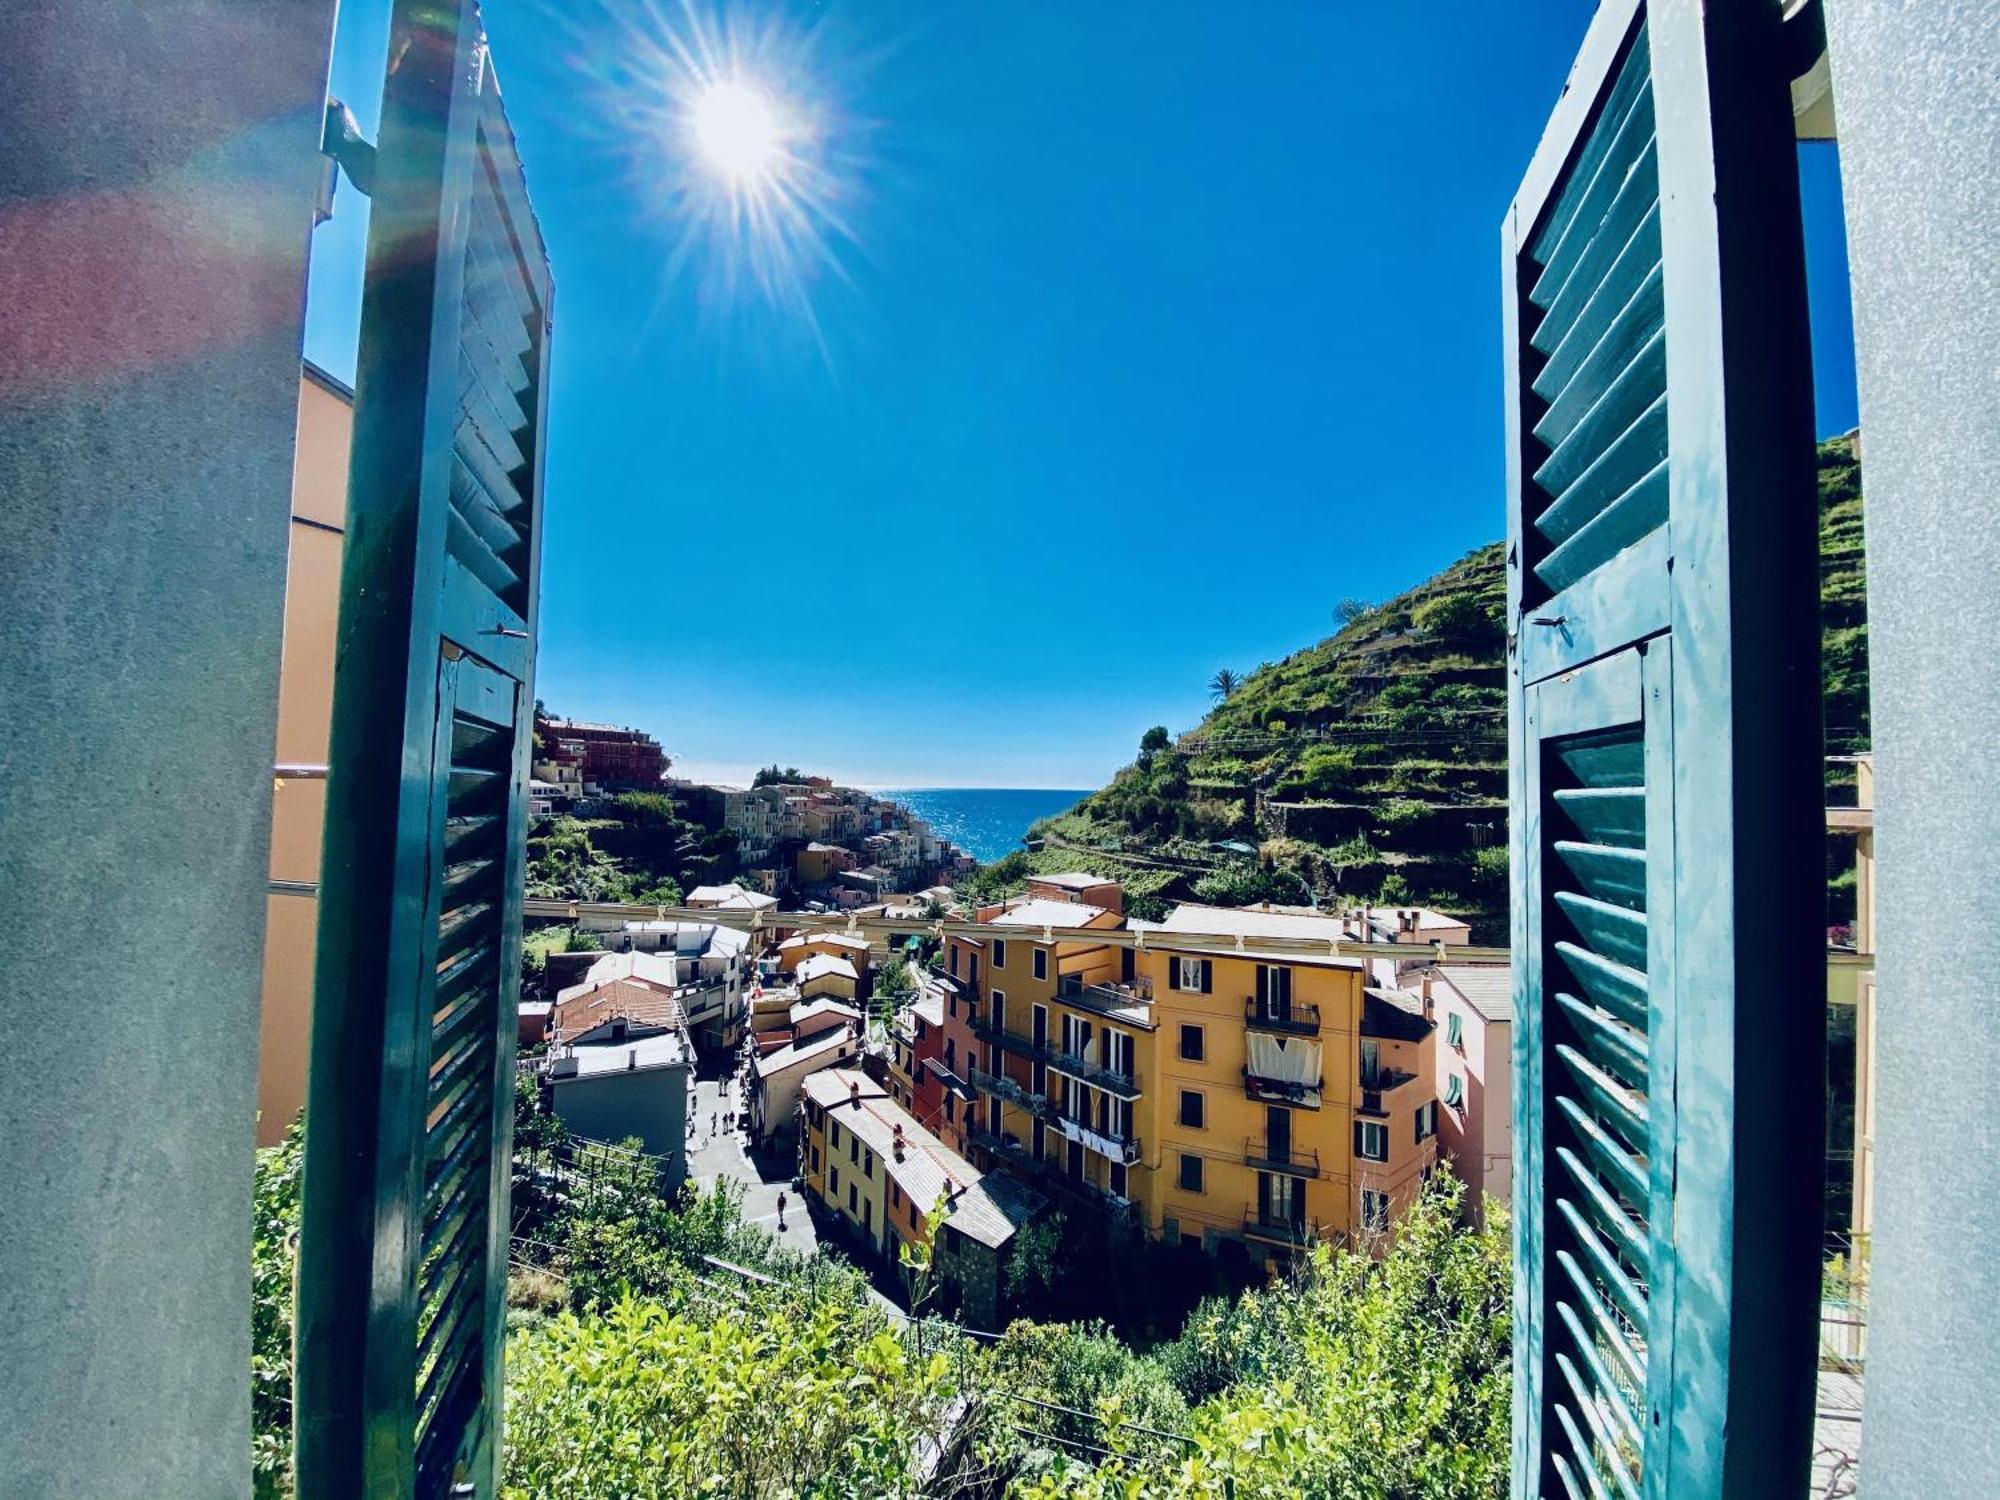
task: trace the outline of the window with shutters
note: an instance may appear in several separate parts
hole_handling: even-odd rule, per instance
[[[1180,1026],[1179,1049],[1181,1059],[1191,1061],[1203,1061],[1205,1054],[1204,1028],[1197,1024],[1184,1023]]]
[[[1368,1121],[1357,1121],[1355,1125],[1355,1154],[1362,1159],[1377,1162],[1386,1162],[1388,1158],[1388,1129],[1383,1123]]]
[[[1709,7],[1605,0],[1505,225],[1509,409],[1510,779],[1518,1069],[1515,1090],[1517,1266],[1515,1497],[1691,1497],[1802,1492],[1810,1450],[1819,1190],[1798,1162],[1819,1160],[1819,1080],[1776,1076],[1782,1017],[1817,1037],[1824,1009],[1785,975],[1813,970],[1823,936],[1823,897],[1799,849],[1819,847],[1816,515],[1794,150],[1775,6]],[[1464,1108],[1465,1079],[1452,1073],[1443,1101]]]
[[[1181,1190],[1200,1194],[1204,1189],[1204,1160],[1198,1155],[1183,1152],[1178,1159],[1178,1185]]]
[[[1360,1191],[1361,1218],[1363,1231],[1379,1233],[1388,1230],[1390,1219],[1390,1196],[1385,1192],[1365,1188]]]
[[[327,789],[298,1302],[298,1489],[302,1500],[364,1493],[423,1500],[455,1491],[495,1494],[527,772],[531,735],[551,281],[475,5],[396,6],[391,51],[406,60],[385,80],[363,301]]]

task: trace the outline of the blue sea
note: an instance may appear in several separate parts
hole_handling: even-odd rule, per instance
[[[879,789],[873,794],[902,804],[931,825],[935,832],[982,862],[995,861],[1018,848],[1027,829],[1040,819],[1064,811],[1089,794],[1089,790],[999,788],[941,788],[937,789]]]

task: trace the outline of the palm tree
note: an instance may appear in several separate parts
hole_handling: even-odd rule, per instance
[[[1229,699],[1241,685],[1242,679],[1229,668],[1222,668],[1212,677],[1208,685],[1212,697],[1219,701]]]

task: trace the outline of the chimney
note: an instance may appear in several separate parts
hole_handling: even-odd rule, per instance
[[[627,1071],[636,1071],[636,1048],[628,1049]]]
[[[858,1107],[860,1098],[858,1082],[850,1079],[849,1088],[849,1102],[851,1106]]]

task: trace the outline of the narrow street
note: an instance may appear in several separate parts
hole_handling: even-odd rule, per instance
[[[690,1176],[704,1191],[723,1178],[743,1183],[745,1218],[775,1236],[785,1245],[808,1255],[817,1252],[818,1240],[811,1218],[791,1181],[796,1164],[790,1155],[770,1159],[747,1151],[742,1130],[723,1128],[722,1116],[746,1108],[730,1074],[720,1078],[704,1077],[697,1080],[690,1112],[691,1132],[688,1155]],[[779,1222],[778,1199],[782,1192],[789,1200],[782,1227]]]

